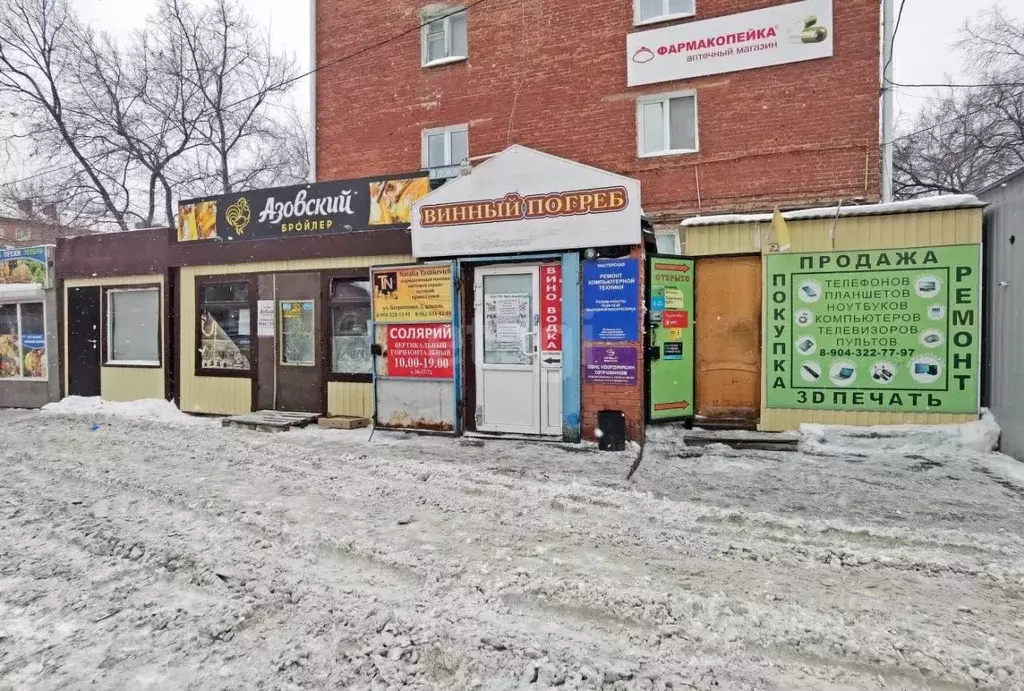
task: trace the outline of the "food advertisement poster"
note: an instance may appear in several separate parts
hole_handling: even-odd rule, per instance
[[[36,284],[44,286],[48,286],[48,268],[46,248],[42,246],[9,250],[0,250],[0,285],[23,284]]]
[[[387,376],[391,377],[433,379],[452,379],[454,375],[453,330],[451,324],[418,324],[414,325],[390,325],[386,326]]]
[[[317,183],[242,192],[201,199],[185,200],[179,205],[177,223],[177,242],[249,240],[271,239],[302,236],[340,234],[378,229],[406,229],[411,224],[411,205],[429,192],[429,176],[425,171],[408,174]]]
[[[439,322],[451,321],[453,316],[452,295],[452,270],[450,264],[430,266],[412,266],[384,268],[372,270],[373,310],[374,320],[379,323]]]
[[[961,413],[975,413],[979,409],[981,297],[980,245],[965,245],[889,250],[767,256],[767,407],[775,408]]]
[[[603,259],[584,262],[583,269],[584,288],[583,293],[584,312],[583,319],[583,341],[611,342],[639,340],[639,307],[640,285],[639,260],[630,258],[617,259]]]
[[[648,334],[650,348],[649,415],[652,420],[674,419],[692,416],[694,412],[694,260],[663,257],[650,257],[648,275],[650,280],[649,309],[650,328]]]
[[[584,350],[585,378],[586,383],[599,384],[637,385],[638,380],[638,355],[636,346],[603,346],[589,345]]]
[[[45,379],[47,375],[46,350],[46,336],[44,330],[44,315],[42,303],[0,304],[0,379],[20,378]]]

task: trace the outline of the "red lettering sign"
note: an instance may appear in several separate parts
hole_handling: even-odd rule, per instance
[[[431,379],[452,379],[454,369],[452,324],[419,324],[415,325],[387,325],[387,356],[388,376]]]
[[[548,264],[540,266],[541,314],[541,352],[560,352],[562,348],[562,314],[561,295],[562,273],[560,264]]]
[[[662,318],[662,326],[665,328],[688,328],[688,311],[668,310],[664,310]]]

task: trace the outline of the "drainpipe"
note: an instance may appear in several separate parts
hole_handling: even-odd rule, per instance
[[[891,202],[893,198],[893,140],[894,118],[893,60],[894,24],[894,0],[882,0],[883,6],[883,47],[882,56],[883,64],[881,137],[882,135],[882,202]]]
[[[317,179],[317,97],[316,93],[317,79],[317,0],[309,0],[310,15],[310,60],[309,91],[309,126],[308,145],[309,171],[308,178],[310,183],[315,183]]]

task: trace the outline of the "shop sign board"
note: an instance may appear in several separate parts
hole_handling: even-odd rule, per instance
[[[179,205],[177,223],[177,242],[256,240],[339,234],[371,230],[406,229],[410,225],[412,204],[429,193],[429,177],[425,171],[405,174],[325,182],[249,191],[183,201]]]
[[[639,260],[633,258],[586,260],[583,265],[584,341],[616,342],[638,340],[640,281]]]
[[[980,372],[981,294],[980,245],[959,245],[887,250],[775,255],[767,256],[767,408],[780,408],[906,412],[973,413],[979,410]]]
[[[763,9],[628,34],[626,52],[627,86],[637,86],[831,57],[834,50],[834,29],[832,0],[805,0],[801,2],[779,4]]]
[[[585,350],[584,362],[585,366],[585,382],[591,384],[611,384],[635,386],[638,381],[638,360],[637,349],[636,345],[618,346],[588,345]]]
[[[540,266],[541,300],[541,345],[542,359],[546,356],[561,352],[562,348],[562,269],[560,264],[545,264]]]
[[[387,358],[387,372],[389,377],[433,379],[452,379],[454,370],[453,335],[452,324],[387,325],[386,330]]]
[[[635,180],[516,145],[486,161],[470,173],[449,182],[414,204],[411,222],[413,255],[419,258],[484,255],[505,252],[532,252],[640,244],[641,240],[640,185]]]
[[[378,323],[450,322],[452,318],[452,269],[450,264],[378,268],[372,270],[373,302],[373,319]]]
[[[649,416],[652,421],[692,416],[694,412],[694,338],[693,321],[694,299],[694,260],[663,257],[650,257],[648,261],[649,290],[650,347]]]
[[[47,251],[45,246],[39,246],[8,250],[0,250],[0,285],[40,285],[45,287],[49,285]]]

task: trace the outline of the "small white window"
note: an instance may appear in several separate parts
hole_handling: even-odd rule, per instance
[[[635,0],[635,15],[634,20],[636,25],[666,21],[693,16],[695,12],[695,0]]]
[[[422,29],[422,65],[428,66],[448,63],[468,58],[467,21],[467,11],[450,11],[440,14],[435,14],[424,17],[424,25]]]
[[[422,167],[426,169],[436,169],[451,166],[458,166],[469,156],[468,143],[468,124],[423,130],[422,139]]]
[[[677,255],[680,253],[678,233],[674,230],[670,231],[656,233],[656,240],[657,250],[658,254]]]
[[[638,100],[637,111],[638,155],[642,157],[691,153],[698,151],[696,94],[690,92],[685,93],[645,97]]]
[[[107,340],[107,365],[160,366],[159,324],[160,320],[160,292],[158,288],[146,288],[144,289],[113,289],[108,291]]]

